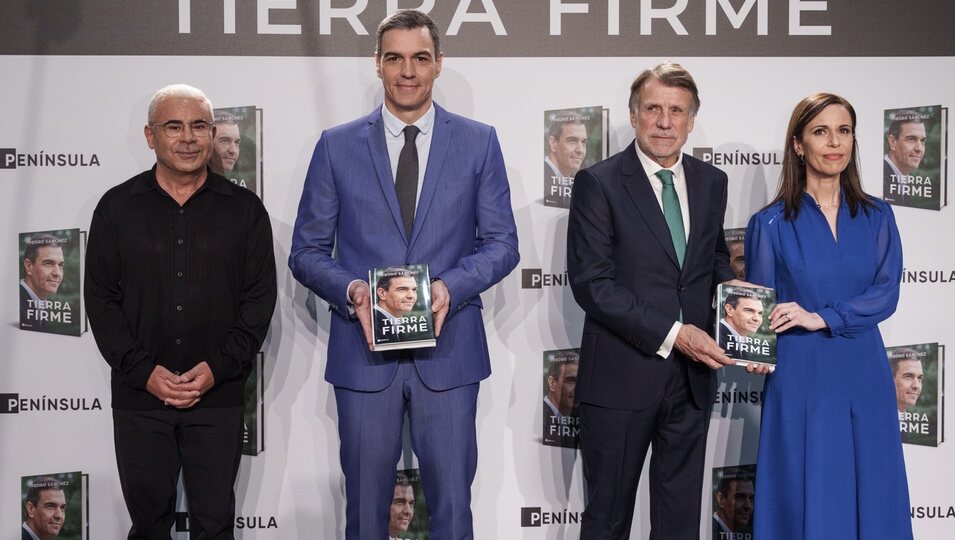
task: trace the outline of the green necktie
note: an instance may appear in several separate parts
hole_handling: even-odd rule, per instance
[[[673,181],[673,172],[666,169],[662,169],[655,174],[661,179],[663,185],[662,194],[663,210],[665,219],[670,231],[671,238],[681,269],[684,261],[686,247],[686,238],[679,198],[676,192]]]

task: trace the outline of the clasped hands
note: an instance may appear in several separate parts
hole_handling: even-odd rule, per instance
[[[373,350],[373,338],[371,314],[371,291],[368,283],[361,281],[354,281],[348,289],[348,297],[354,307],[356,315],[361,325],[369,350]],[[450,301],[450,293],[444,282],[438,278],[431,282],[431,297],[435,337],[439,337],[445,319],[449,311]]]
[[[165,405],[181,409],[192,408],[214,385],[214,377],[208,363],[203,361],[185,373],[177,375],[159,364],[155,367],[147,382],[146,389],[152,394],[162,401]]]

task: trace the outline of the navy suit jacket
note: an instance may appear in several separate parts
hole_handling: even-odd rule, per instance
[[[901,179],[895,179],[894,182],[892,176],[897,174],[884,156],[883,161],[883,196],[889,195],[891,191],[891,187],[894,185],[898,185],[901,183]],[[905,203],[908,196],[900,194],[894,194],[889,197],[896,203]]]
[[[30,294],[27,290],[22,283],[19,285],[20,311],[20,323],[22,328],[23,323],[27,320],[27,313],[29,309],[29,302],[32,298]]]
[[[663,394],[666,372],[663,359],[655,354],[682,310],[683,321],[710,333],[716,315],[711,303],[716,284],[734,278],[722,228],[727,198],[727,178],[724,172],[684,153],[682,160],[687,185],[690,228],[684,264],[681,270],[663,213],[632,143],[623,151],[576,174],[573,187],[568,228],[568,271],[574,298],[586,313],[575,397],[579,402],[626,410],[641,410],[658,401]],[[715,374],[708,366],[686,358],[674,348],[673,353],[686,362],[694,401],[699,408],[709,407],[715,395]]]
[[[380,107],[365,117],[325,131],[316,145],[309,167],[293,234],[289,265],[295,278],[329,303],[332,313],[325,378],[333,385],[360,391],[379,391],[391,384],[397,369],[396,353],[369,352],[360,324],[348,308],[347,287],[354,279],[367,280],[369,268],[405,264],[428,264],[432,278],[441,279],[449,289],[452,304],[435,347],[414,350],[415,365],[422,380],[432,390],[443,390],[477,382],[491,374],[479,294],[505,277],[519,262],[518,243],[506,171],[494,128],[448,112],[435,104],[436,113],[429,155],[410,238],[405,234],[391,170]]]

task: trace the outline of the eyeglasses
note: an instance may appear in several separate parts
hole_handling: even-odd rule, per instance
[[[171,120],[161,124],[157,123],[150,123],[149,125],[155,128],[157,127],[161,128],[166,137],[173,138],[177,138],[181,137],[187,125],[188,125],[193,137],[200,138],[208,136],[211,132],[212,126],[210,122],[203,120],[197,120],[187,124],[178,120]]]

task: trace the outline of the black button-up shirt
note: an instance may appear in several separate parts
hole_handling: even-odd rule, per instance
[[[111,367],[112,407],[120,409],[143,410],[164,408],[162,402],[146,391],[147,380],[157,364],[182,374],[204,360],[209,364],[216,384],[196,405],[204,407],[243,406],[243,385],[267,332],[276,301],[276,278],[271,228],[268,213],[255,194],[210,171],[204,184],[181,206],[159,186],[152,168],[109,190],[98,203],[92,218],[86,256],[85,294],[86,308],[98,348]]]

